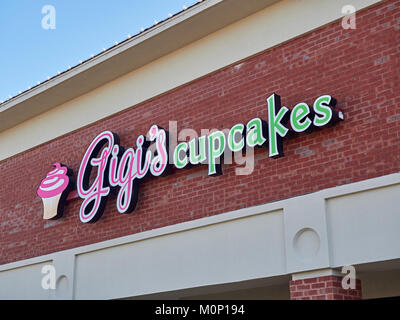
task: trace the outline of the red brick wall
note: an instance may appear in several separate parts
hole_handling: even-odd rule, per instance
[[[291,281],[290,284],[290,296],[292,300],[359,300],[362,298],[361,281],[357,278],[355,289],[343,289],[342,284],[342,277],[338,276],[324,276],[320,277]]]
[[[357,13],[357,30],[344,30],[338,21],[243,61],[243,65],[231,66],[87,127],[0,162],[0,264],[45,254],[237,209],[261,204],[344,184],[397,172],[400,168],[400,83],[399,74],[400,32],[400,1],[388,1]],[[67,203],[63,218],[53,221],[43,221],[41,199],[36,196],[36,188],[54,162],[61,161],[73,169],[76,175],[82,157],[91,140],[103,130],[111,130],[119,134],[123,146],[134,147],[137,135],[146,133],[152,123],[167,128],[169,120],[178,120],[178,130],[185,128],[228,128],[239,121],[244,123],[253,117],[266,118],[266,97],[274,92],[281,95],[283,104],[290,108],[302,101],[311,104],[318,95],[327,94],[334,96],[345,113],[345,121],[334,127],[294,137],[284,142],[285,158],[269,159],[266,149],[256,151],[255,171],[249,176],[235,176],[235,165],[223,166],[223,176],[207,177],[207,166],[177,171],[166,177],[149,180],[141,184],[138,206],[131,215],[117,214],[114,196],[110,196],[103,216],[96,224],[82,224],[78,216],[80,198]]]

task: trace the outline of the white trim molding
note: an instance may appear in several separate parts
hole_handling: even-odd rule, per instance
[[[400,220],[397,209],[400,205],[400,172],[385,176],[327,189],[293,198],[233,211],[114,239],[7,264],[0,266],[0,299],[11,299],[19,297],[53,299],[63,297],[67,299],[111,299],[152,294],[163,292],[282,276],[292,274],[294,279],[323,270],[337,269],[345,265],[356,265],[396,260],[400,259],[400,245],[398,239]],[[61,281],[64,292],[56,292],[49,296],[44,296],[40,285],[40,267],[46,264],[53,264]],[[342,217],[350,220],[352,226],[346,227]],[[26,287],[25,283],[37,283],[36,287]],[[315,210],[311,216],[309,210]]]

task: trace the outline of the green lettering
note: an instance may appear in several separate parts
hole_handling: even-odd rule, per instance
[[[266,141],[266,140],[263,133],[264,131],[263,124],[262,120],[258,118],[255,118],[250,120],[247,124],[247,131],[246,140],[247,144],[249,147],[262,146]]]
[[[312,121],[306,115],[310,114],[310,110],[309,106],[305,103],[299,103],[292,109],[290,117],[290,121],[292,129],[297,132],[303,132],[309,128],[312,123]]]
[[[231,129],[228,136],[228,145],[229,149],[233,152],[237,152],[243,149],[244,145],[245,145],[243,136],[244,126],[243,124],[235,124]],[[242,138],[241,138],[239,142],[236,142],[235,137],[238,134],[240,134]]]
[[[224,133],[220,131],[216,131],[208,136],[208,157],[209,167],[208,174],[211,175],[217,174],[221,174],[221,167],[220,162],[221,161],[217,160],[223,153],[225,149],[225,137]],[[218,142],[218,147],[217,144],[217,140]]]
[[[276,157],[283,156],[283,147],[282,138],[287,134],[288,130],[281,122],[285,122],[288,120],[286,115],[289,110],[287,107],[281,107],[280,96],[276,94],[272,94],[267,100],[268,106],[268,123],[269,145],[269,157]]]
[[[206,150],[206,136],[202,136],[197,139],[192,139],[189,143],[189,160],[192,165],[195,165],[203,162],[207,159]]]
[[[332,119],[332,111],[331,107],[330,107],[333,101],[332,97],[329,95],[325,95],[318,97],[315,101],[313,107],[314,111],[316,114],[313,122],[315,126],[320,127],[327,125]]]
[[[185,167],[188,163],[188,159],[187,155],[188,145],[186,142],[181,142],[183,143],[178,144],[175,149],[174,152],[174,163],[176,168],[181,169]],[[185,156],[183,159],[180,157],[180,153],[183,152],[184,152]]]

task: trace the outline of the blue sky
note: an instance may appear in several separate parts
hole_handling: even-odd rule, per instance
[[[139,32],[142,27],[146,28],[152,26],[155,20],[160,21],[168,17],[169,13],[173,14],[197,2],[196,0],[64,0],[12,0],[14,1],[0,1],[0,100],[6,100],[11,96],[17,95],[19,91],[25,91],[28,87],[36,85],[38,81],[42,82],[51,77],[71,66],[77,65],[79,60],[85,60],[93,54],[99,53],[102,49],[111,47],[115,41],[119,42],[127,38],[128,34],[133,35]],[[42,20],[45,16],[41,9],[46,5],[53,5],[56,11],[56,28],[47,30],[42,28]]]

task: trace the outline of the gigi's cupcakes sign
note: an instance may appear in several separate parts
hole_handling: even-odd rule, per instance
[[[234,153],[242,151],[245,147],[250,148],[267,146],[269,157],[274,158],[283,156],[283,138],[287,137],[289,132],[296,133],[310,132],[315,129],[331,125],[344,118],[342,113],[336,106],[336,100],[329,95],[322,95],[315,100],[312,108],[303,102],[296,104],[291,110],[281,104],[280,95],[272,94],[267,100],[267,106],[268,122],[258,118],[253,118],[246,124],[239,123],[235,125],[226,133],[218,130],[191,140],[177,144],[173,150],[169,150],[169,141],[168,132],[156,125],[152,126],[146,136],[140,135],[136,141],[136,149],[123,147],[117,134],[109,131],[104,131],[94,138],[85,153],[81,162],[77,176],[76,186],[79,197],[83,199],[79,212],[80,220],[85,223],[91,223],[97,221],[101,216],[105,208],[108,196],[113,188],[117,195],[116,205],[119,213],[130,213],[135,209],[138,199],[138,189],[141,181],[146,177],[151,176],[156,177],[167,174],[172,166],[178,169],[182,169],[191,165],[208,164],[208,176],[222,174],[220,159],[226,150]],[[54,163],[55,169],[49,172],[38,188],[37,193],[43,200],[44,206],[44,219],[55,219],[62,216],[63,205],[72,186],[72,171],[59,163]]]
[[[168,166],[167,143],[167,134],[165,130],[161,129],[154,125],[149,132],[149,142],[142,134],[138,137],[136,143],[137,149],[130,148],[126,149],[120,146],[118,135],[109,131],[102,132],[91,143],[84,156],[79,169],[77,181],[77,190],[80,197],[84,200],[80,208],[79,217],[82,222],[95,222],[102,214],[111,188],[118,188],[117,201],[117,208],[120,213],[129,213],[133,211],[136,206],[138,195],[139,181],[145,177],[149,172],[153,176],[159,176],[167,170]],[[89,178],[94,167],[97,167],[97,174],[93,182],[89,185]],[[149,149],[150,142],[155,142],[156,150],[154,153]]]

